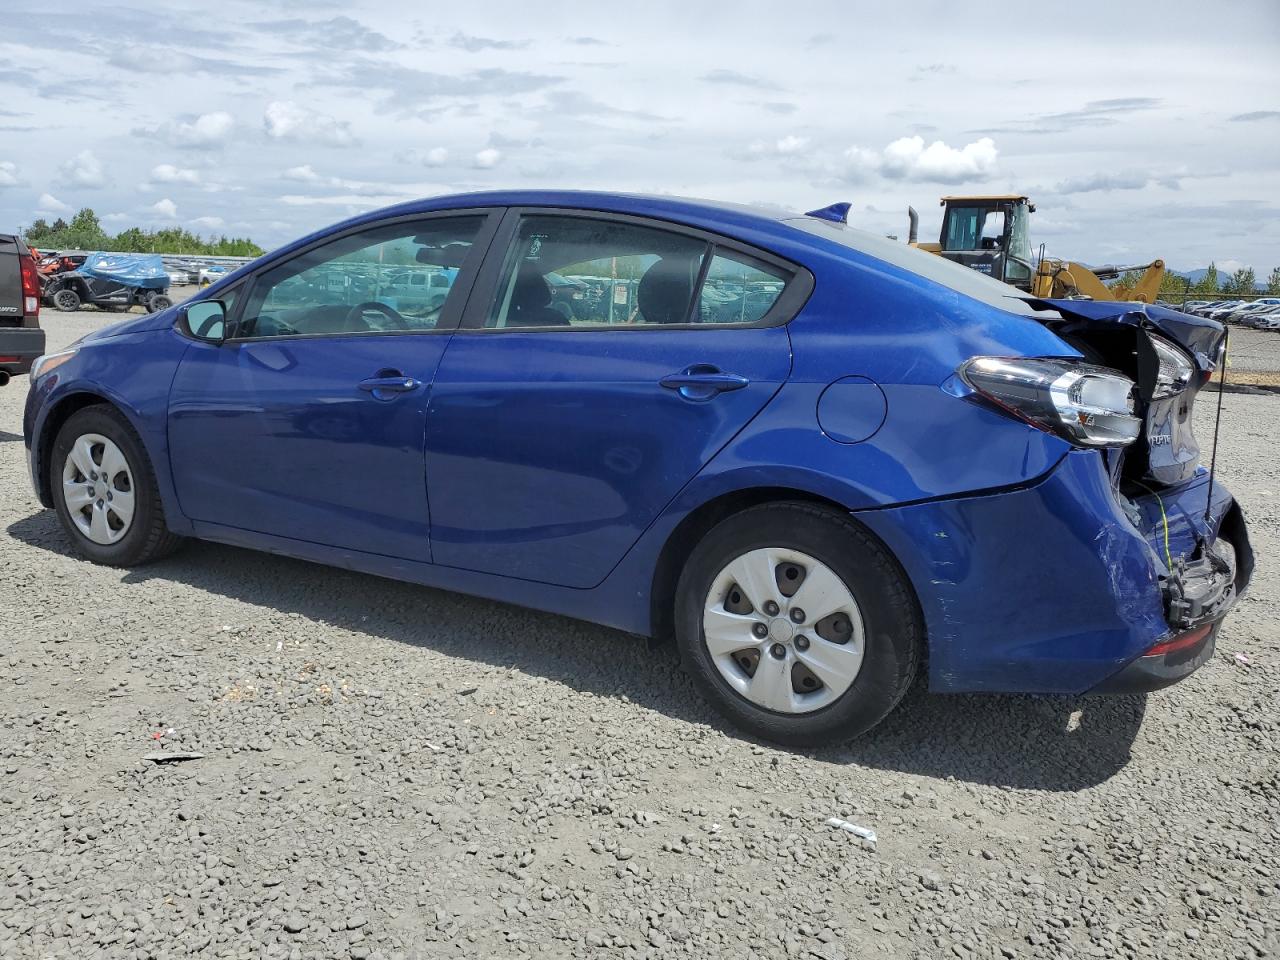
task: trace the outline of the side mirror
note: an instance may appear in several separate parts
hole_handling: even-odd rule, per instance
[[[178,321],[183,332],[191,338],[214,344],[222,343],[226,335],[226,307],[223,301],[214,299],[198,301],[179,308]]]

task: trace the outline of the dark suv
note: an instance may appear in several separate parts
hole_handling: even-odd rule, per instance
[[[8,383],[12,376],[28,372],[34,359],[43,353],[45,348],[45,332],[39,328],[40,286],[35,259],[21,237],[0,233],[0,386]]]

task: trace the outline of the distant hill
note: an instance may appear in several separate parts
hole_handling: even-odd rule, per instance
[[[1194,284],[1202,280],[1208,272],[1207,268],[1202,268],[1190,271],[1185,271],[1169,270],[1168,272],[1173,273],[1188,279]]]
[[[1168,269],[1168,273],[1187,278],[1193,285],[1200,282],[1208,272],[1206,267],[1188,271]],[[1266,291],[1265,278],[1258,278],[1254,288],[1260,293]],[[1220,284],[1231,276],[1230,272],[1219,269],[1218,274]]]

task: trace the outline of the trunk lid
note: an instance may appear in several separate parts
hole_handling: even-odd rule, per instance
[[[1032,299],[1027,302],[1043,313],[1040,321],[1094,362],[1122,371],[1138,384],[1139,412],[1144,422],[1140,439],[1125,451],[1122,478],[1140,483],[1177,484],[1193,478],[1200,462],[1200,447],[1192,431],[1192,409],[1196,395],[1220,364],[1227,333],[1223,324],[1156,305],[1137,303],[1063,299]],[[1154,397],[1158,363],[1153,338],[1159,338],[1179,348],[1195,371],[1184,389],[1168,397]]]

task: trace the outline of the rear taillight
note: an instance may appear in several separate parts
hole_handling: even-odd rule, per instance
[[[40,283],[35,260],[29,256],[20,257],[21,282],[23,301],[23,311],[24,317],[38,320],[40,304]]]
[[[1085,447],[1119,447],[1132,443],[1139,435],[1142,423],[1134,414],[1134,382],[1116,371],[1069,359],[976,357],[960,366],[958,376],[974,391],[1008,413],[1040,429],[1057,434],[1075,445]]]

